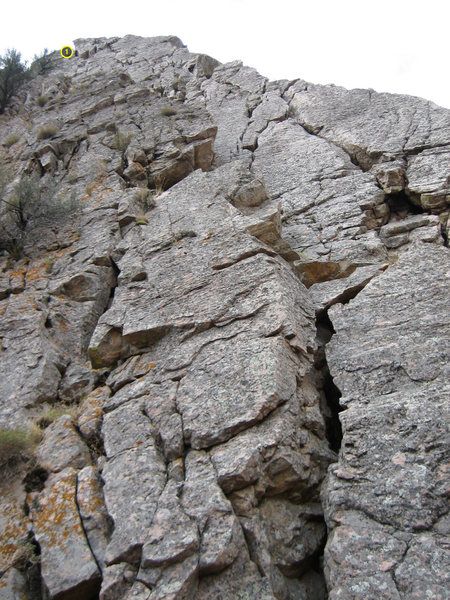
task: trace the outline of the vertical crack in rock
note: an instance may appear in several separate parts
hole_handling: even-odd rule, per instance
[[[327,362],[325,349],[335,332],[327,311],[322,311],[316,318],[317,338],[318,348],[315,355],[314,363],[318,376],[317,386],[321,393],[321,409],[325,421],[327,438],[331,449],[337,453],[340,449],[342,438],[342,429],[338,414],[343,410],[339,403],[342,394],[335,384],[331,375]]]
[[[30,550],[30,557],[28,560],[28,564],[26,567],[26,578],[31,599],[34,600],[46,600],[45,586],[42,580],[40,562],[41,550],[40,546],[35,537],[33,531],[29,531],[27,544],[29,544]]]
[[[1,594],[3,587],[2,583],[5,582],[8,591],[8,582],[13,589],[9,592],[18,595],[6,595],[5,600],[20,598],[24,598],[31,600],[48,600],[46,587],[41,576],[41,548],[35,537],[34,530],[30,529],[22,540],[20,540],[20,545],[13,557],[13,561],[2,571],[0,571],[0,597],[4,600]],[[29,511],[26,500],[24,506],[25,512]]]
[[[80,484],[79,475],[77,472],[75,480],[75,490],[74,499],[80,523],[84,536],[87,545],[94,561],[97,566],[98,570],[100,576],[98,584],[98,592],[93,595],[92,600],[97,600],[101,587],[103,570],[103,566],[98,559],[90,541],[88,533],[86,529],[85,522],[80,505],[78,496],[79,492],[79,486]]]

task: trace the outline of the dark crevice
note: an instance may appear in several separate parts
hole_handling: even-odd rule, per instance
[[[325,424],[325,433],[331,450],[338,453],[342,442],[342,427],[338,414],[343,410],[340,405],[341,392],[334,382],[326,358],[326,347],[336,332],[326,309],[325,310],[316,315],[316,335],[317,349],[314,356],[314,365],[316,373],[316,387],[320,395],[320,408]],[[320,549],[314,557],[310,567],[317,577],[311,591],[308,590],[308,598],[326,600],[328,595],[324,570],[324,552],[328,536],[325,535]]]
[[[441,225],[441,235],[443,239],[443,243],[445,247],[449,248],[449,238],[447,229],[443,226],[445,225]]]
[[[315,355],[314,362],[317,375],[317,387],[321,395],[321,411],[324,418],[326,430],[326,434],[330,447],[333,451],[338,452],[340,448],[342,439],[342,429],[339,417],[339,413],[343,410],[340,405],[341,392],[335,384],[329,369],[326,357],[325,348],[335,332],[327,311],[323,311],[316,318],[317,337],[316,337],[318,348]]]
[[[425,212],[422,207],[414,203],[404,190],[399,192],[385,195],[385,200],[389,207],[391,215],[390,220],[396,219],[400,220],[412,215],[421,214]]]
[[[24,488],[27,493],[35,492],[39,492],[43,490],[45,486],[45,483],[50,473],[43,467],[38,465],[33,469],[27,473],[23,480]],[[24,506],[28,511],[28,504]]]
[[[377,163],[381,153],[369,156],[363,149],[355,149],[354,151],[350,151],[349,149],[326,136],[321,134],[323,127],[314,127],[297,119],[297,123],[309,134],[321,138],[334,146],[344,151],[348,156],[352,164],[353,164],[363,172],[367,172]],[[291,115],[295,118],[295,114]]]
[[[114,298],[115,290],[117,286],[117,281],[120,274],[120,270],[118,266],[115,261],[111,258],[110,257],[111,265],[114,273],[115,281],[114,279],[114,284],[111,288],[110,293],[110,299]]]
[[[34,533],[30,531],[28,534],[26,545],[28,555],[24,567],[24,573],[29,594],[30,600],[45,600],[46,596],[47,596],[45,587],[42,582],[40,558],[41,556],[41,549],[39,544],[35,538]]]
[[[110,289],[109,299],[104,312],[106,312],[111,306],[113,302],[115,294],[115,291],[118,285],[118,278],[120,274],[120,270],[115,261],[110,257],[110,260],[111,266],[113,270],[114,278],[113,283]]]

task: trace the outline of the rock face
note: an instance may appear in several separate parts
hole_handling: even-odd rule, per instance
[[[450,112],[422,99],[292,81],[271,82],[240,62],[221,64],[206,55],[191,54],[177,37],[140,38],[76,40],[77,56],[67,61],[54,55],[52,71],[29,82],[0,121],[2,227],[21,178],[51,192],[61,208],[72,197],[78,208],[62,219],[28,221],[23,231],[23,252],[0,255],[0,597],[38,600],[245,600],[352,600],[446,598],[449,587],[448,457],[449,339],[449,260],[448,249]],[[35,443],[13,452],[6,442],[8,429],[34,432]]]

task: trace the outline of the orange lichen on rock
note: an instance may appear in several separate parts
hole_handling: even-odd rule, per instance
[[[70,535],[82,535],[82,529],[75,501],[76,487],[76,472],[72,469],[67,469],[56,477],[44,493],[39,496],[38,501],[38,507],[32,514],[38,540],[44,539],[47,544],[60,546],[61,548],[65,548],[65,539]]]
[[[91,586],[100,578],[98,569],[89,547],[82,524],[77,503],[77,473],[73,468],[68,468],[49,479],[45,489],[38,497],[32,508],[33,531],[41,549],[41,571],[43,579],[50,592],[51,597],[56,597],[65,593],[79,591],[79,596],[72,597],[83,597],[83,588]]]
[[[3,484],[0,490],[1,495],[0,508],[0,572],[9,566],[15,554],[20,547],[22,542],[26,538],[29,522],[23,511],[24,496],[24,492],[20,481],[13,481],[9,485]]]

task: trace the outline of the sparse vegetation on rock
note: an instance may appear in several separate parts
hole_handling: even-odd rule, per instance
[[[48,96],[44,95],[41,95],[37,97],[36,102],[38,106],[43,107],[47,103],[49,99]]]
[[[20,138],[20,136],[16,134],[11,134],[13,135],[8,136],[3,143],[3,145],[7,148],[8,148],[15,144]]]
[[[18,429],[0,429],[0,474],[11,467],[18,462],[24,459],[30,459],[35,449],[41,438],[41,433],[38,428],[31,426],[26,430]]]
[[[118,150],[123,152],[128,146],[132,138],[132,134],[118,130],[114,135],[113,139],[110,145],[111,148]]]
[[[57,195],[54,184],[41,185],[38,176],[22,176],[9,195],[5,197],[4,189],[0,196],[0,250],[5,250],[15,259],[20,258],[23,254],[26,237],[31,228],[40,227],[44,229],[52,225],[57,221],[72,215],[79,210],[79,203],[73,194],[65,198]]]
[[[37,134],[37,138],[38,140],[47,139],[52,137],[57,133],[58,129],[57,125],[52,123],[48,123],[41,126],[38,130]]]
[[[11,99],[17,92],[27,78],[27,71],[26,64],[22,63],[20,53],[14,49],[8,49],[4,56],[0,56],[0,114],[3,114],[7,105]]]
[[[176,115],[177,114],[177,110],[173,107],[169,106],[165,106],[161,108],[160,113],[163,116],[167,116],[167,117]]]

